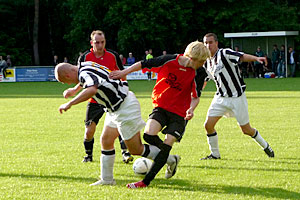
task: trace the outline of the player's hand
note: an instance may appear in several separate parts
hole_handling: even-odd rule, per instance
[[[266,63],[267,63],[267,61],[265,57],[257,57],[257,60],[255,60],[261,64]]]
[[[62,115],[63,111],[67,112],[66,111],[71,108],[71,104],[69,102],[64,104],[63,104],[59,107],[59,111]]]
[[[114,71],[110,72],[109,77],[109,78],[114,79],[120,79],[124,76],[126,75],[124,74],[123,73],[123,72],[119,70]]]
[[[190,108],[186,111],[186,115],[185,120],[189,120],[193,118],[194,114],[193,110]]]
[[[74,88],[70,88],[66,90],[63,92],[64,99],[65,98],[67,98],[75,95],[76,94],[76,90],[72,89]]]

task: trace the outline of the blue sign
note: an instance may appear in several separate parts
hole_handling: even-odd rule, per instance
[[[54,73],[54,67],[30,67],[26,68],[16,68],[16,82],[26,82],[43,81],[56,81]]]

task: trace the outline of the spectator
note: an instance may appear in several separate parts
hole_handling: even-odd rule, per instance
[[[165,49],[162,53],[162,55],[166,55],[167,53],[167,51]]]
[[[3,61],[3,57],[1,55],[0,58],[0,73],[2,70],[3,78],[6,79],[6,74],[7,74],[6,70],[8,67],[7,63],[4,59]]]
[[[8,67],[12,67],[12,64],[10,55],[7,55],[7,60],[6,60]]]
[[[62,61],[67,63],[68,62],[68,58],[66,57],[64,57],[64,61]]]
[[[147,51],[146,49],[145,54],[143,58],[143,60],[146,60],[146,58],[149,53],[148,49]]]
[[[257,78],[262,78],[263,76],[263,64],[257,61],[254,62],[254,66],[256,77]],[[257,51],[255,52],[255,56],[260,57],[264,57],[264,53],[261,49],[259,45],[257,48]]]
[[[279,50],[276,44],[274,46],[273,44],[272,59],[272,70],[275,74],[277,77],[278,73],[277,75],[277,69],[279,62],[280,51]]]
[[[129,56],[127,59],[127,64],[130,65],[134,64],[135,62],[135,57],[133,57],[132,51],[131,53],[130,51]]]
[[[149,52],[147,56],[146,55],[146,60],[152,59],[153,57],[152,53],[152,49],[149,49]],[[148,71],[147,73],[148,81],[152,80],[151,79],[151,74],[152,76],[151,71]]]
[[[281,78],[285,77],[285,47],[283,44],[281,47],[279,59],[279,63],[277,69],[277,73],[279,78]]]
[[[296,59],[297,58],[296,53],[291,46],[290,48],[289,46],[288,55],[288,64],[290,71],[290,77],[295,77],[296,63],[297,62]]]
[[[121,53],[119,56],[123,66],[126,65],[126,59]]]
[[[56,55],[54,55],[53,65],[55,66],[59,63],[58,60],[58,56]]]

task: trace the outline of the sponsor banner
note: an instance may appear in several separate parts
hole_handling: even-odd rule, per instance
[[[16,81],[19,82],[26,82],[43,81],[56,81],[54,73],[54,67],[30,67],[26,68],[21,67],[23,68],[16,68]]]
[[[15,68],[7,68],[6,71],[6,78],[4,78],[3,73],[2,71],[0,74],[0,82],[14,82],[16,81],[15,74]]]
[[[131,73],[126,76],[127,80],[147,80],[148,78],[147,71],[146,73],[142,73],[142,70],[138,70],[140,71],[136,71]],[[151,79],[157,79],[157,77],[156,73],[151,72],[152,76],[151,74]],[[126,68],[129,66],[124,66],[124,68]]]

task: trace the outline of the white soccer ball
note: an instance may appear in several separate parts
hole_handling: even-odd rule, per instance
[[[136,159],[134,163],[133,164],[133,170],[136,175],[140,176],[144,176],[149,172],[152,165],[152,161],[149,159],[142,157],[137,159]]]

